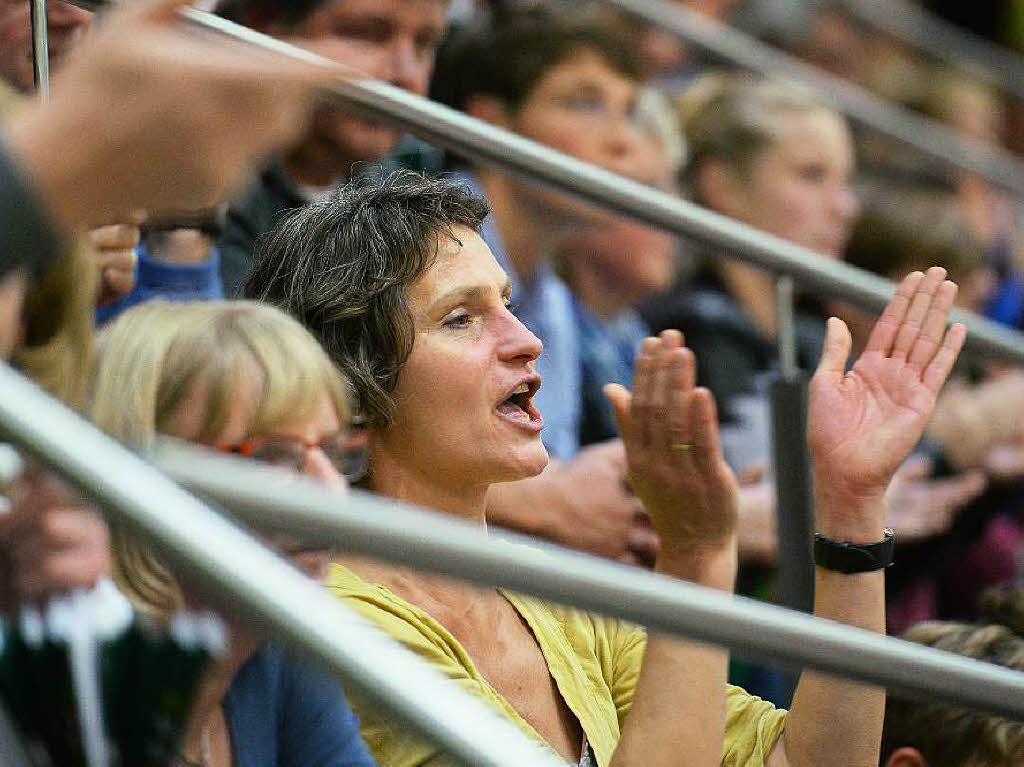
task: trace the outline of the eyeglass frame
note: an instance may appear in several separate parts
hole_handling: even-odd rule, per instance
[[[317,448],[321,450],[341,476],[350,484],[354,484],[365,478],[369,462],[368,446],[365,439],[357,450],[360,454],[358,471],[345,471],[332,456],[335,451],[326,449],[324,445],[344,443],[352,436],[365,434],[365,428],[357,424],[352,428],[343,429],[318,441],[310,441],[294,436],[269,434],[256,436],[235,444],[220,444],[213,446],[218,451],[251,459],[272,465],[289,465],[297,471],[301,471],[310,450]],[[264,460],[255,454],[261,446],[271,442],[302,448],[302,462],[293,465],[276,463],[272,461]]]

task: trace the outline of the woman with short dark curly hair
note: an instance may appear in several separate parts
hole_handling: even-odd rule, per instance
[[[489,486],[537,475],[549,460],[540,436],[544,420],[532,401],[541,381],[534,368],[543,346],[516,318],[509,300],[509,280],[476,230],[487,207],[453,183],[400,174],[369,186],[351,186],[335,199],[298,210],[260,243],[247,295],[274,303],[303,320],[351,379],[370,423],[371,490],[485,525]],[[802,677],[789,715],[726,683],[728,653],[693,643],[644,633],[640,628],[500,590],[481,588],[351,557],[334,565],[327,584],[335,594],[567,760],[586,765],[869,765],[877,761],[885,692],[808,673]],[[918,440],[964,338],[963,326],[944,327],[957,286],[944,281],[944,269],[909,275],[878,325],[867,352],[844,374],[851,339],[843,322],[832,320],[819,370],[812,384],[809,437],[815,468],[820,546],[834,552],[858,551],[886,536],[884,491],[898,465]],[[637,360],[633,391],[608,386],[626,448],[630,481],[662,539],[656,568],[662,573],[731,592],[735,579],[738,487],[722,455],[711,393],[695,387],[693,357],[677,331],[646,339]],[[831,557],[816,571],[816,614],[879,631],[884,630],[884,560],[866,557],[852,570]],[[362,709],[363,735],[382,765],[438,765],[448,762],[437,746],[416,739],[379,710]]]

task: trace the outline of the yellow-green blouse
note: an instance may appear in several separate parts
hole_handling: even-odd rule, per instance
[[[642,629],[628,623],[557,605],[519,594],[503,592],[534,632],[551,674],[568,707],[578,719],[590,743],[599,767],[609,765],[631,704],[644,653],[646,637]],[[540,734],[480,675],[468,654],[451,633],[429,615],[382,586],[371,585],[340,564],[332,565],[326,584],[333,594],[477,697],[487,701],[530,736],[542,742]],[[734,686],[727,687],[727,721],[722,765],[733,767],[761,767],[783,729],[786,712]],[[381,767],[437,767],[448,763],[439,749],[389,720],[388,713],[357,706],[364,738]]]

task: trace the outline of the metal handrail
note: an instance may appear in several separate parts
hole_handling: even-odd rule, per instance
[[[1024,197],[1024,162],[1008,151],[962,136],[940,124],[889,102],[850,82],[810,66],[732,27],[702,16],[677,3],[660,0],[602,0],[637,17],[689,40],[744,68],[772,76],[789,78],[811,87],[828,103],[854,120],[899,140],[942,163],[971,172]],[[253,31],[230,23],[206,12],[187,7],[182,14],[197,25],[218,30],[233,37],[266,46]],[[89,10],[96,11],[111,5],[111,0],[66,0]]]
[[[934,57],[1019,97],[1024,97],[1024,57],[1009,49],[989,41],[931,13],[916,3],[890,0],[835,0],[836,5],[854,18]]]
[[[787,78],[813,88],[824,101],[854,121],[894,138],[947,165],[973,172],[1000,186],[1020,194],[1024,193],[1024,162],[1011,152],[974,139],[965,138],[951,129],[877,96],[859,85],[809,65],[735,28],[697,13],[681,4],[660,0],[601,0],[636,17],[697,44],[723,58],[746,69],[776,77]]]
[[[6,365],[0,365],[0,434],[75,485],[99,504],[110,517],[154,544],[172,567],[187,568],[190,583],[204,586],[204,596],[232,615],[246,618],[280,642],[322,664],[345,684],[346,692],[362,700],[373,701],[395,714],[396,719],[433,741],[467,765],[563,767],[555,755],[364,620],[237,525],[209,508],[147,463],[52,398]]]
[[[583,199],[679,235],[710,244],[726,257],[733,257],[776,274],[793,276],[804,288],[880,312],[892,295],[894,287],[890,281],[817,253],[684,200],[628,179],[394,86],[376,80],[346,80],[327,91],[342,107],[397,125],[441,147],[456,151],[474,160],[575,195]],[[950,317],[968,327],[967,351],[1024,364],[1024,336],[971,312],[955,310]],[[326,64],[334,64],[314,53],[194,8],[186,8],[182,13],[192,24],[289,57]],[[632,4],[648,0],[627,0]]]
[[[713,245],[721,255],[737,258],[774,273],[793,276],[804,288],[878,311],[882,310],[895,290],[890,281],[822,255],[694,204],[580,160],[397,87],[375,80],[346,80],[327,91],[345,109],[397,125],[437,145],[460,153],[471,159],[575,195],[583,199],[679,235]],[[1024,336],[978,315],[956,309],[951,316],[968,327],[968,350],[1024,364]],[[278,53],[308,61],[328,62],[315,54],[208,13],[186,9],[186,18],[203,27]]]
[[[490,586],[498,586],[644,625],[659,632],[724,646],[750,657],[795,668],[805,667],[879,685],[924,699],[937,699],[1024,720],[1024,673],[1015,671],[645,571],[503,531],[499,540],[487,536],[480,527],[356,490],[344,502],[309,479],[285,483],[268,479],[266,468],[178,443],[162,442],[152,457],[157,467],[200,496],[217,502],[245,523],[265,531],[337,546],[349,552]]]

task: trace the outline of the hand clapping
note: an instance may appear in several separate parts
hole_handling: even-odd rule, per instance
[[[683,346],[683,335],[677,331],[664,331],[659,338],[646,338],[637,357],[632,393],[615,383],[606,387],[606,394],[614,406],[627,455],[630,484],[643,503],[661,539],[661,557],[677,566],[717,551],[735,553],[735,531],[738,512],[738,484],[723,456],[718,433],[715,403],[709,391],[695,386],[696,376],[694,354]]]

